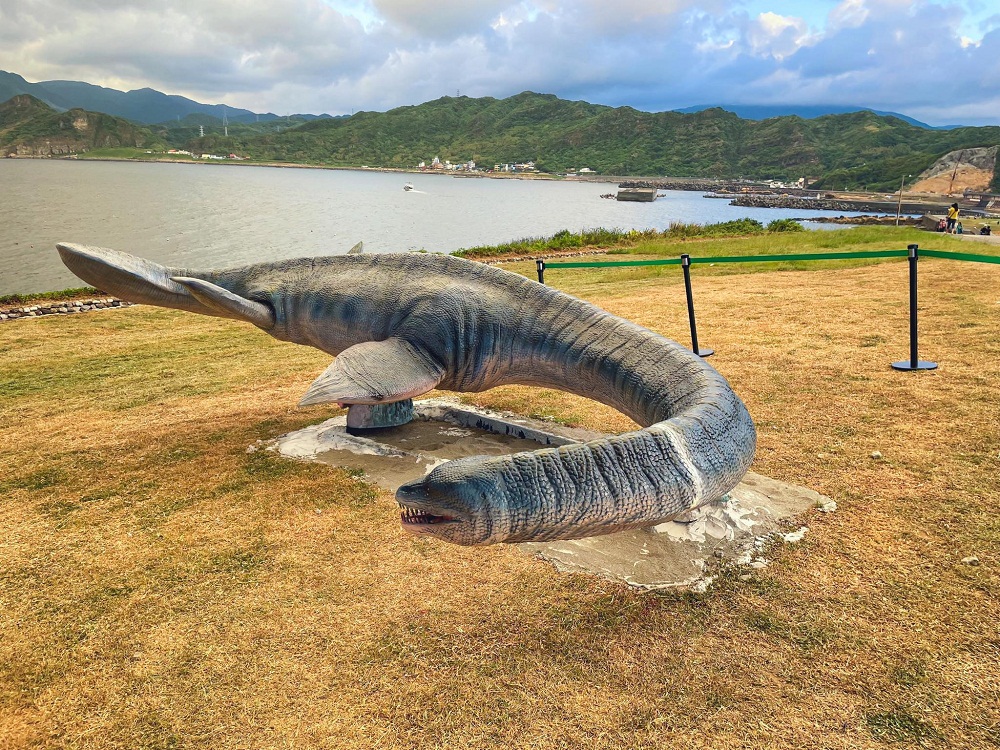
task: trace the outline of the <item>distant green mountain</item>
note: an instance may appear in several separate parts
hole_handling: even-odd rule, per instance
[[[683,113],[694,113],[713,108],[719,108],[733,113],[744,119],[753,120],[762,120],[777,117],[794,115],[808,120],[831,114],[845,114],[863,111],[869,111],[881,116],[898,118],[915,126],[927,129],[950,129],[961,126],[954,125],[944,126],[933,126],[911,117],[896,112],[876,110],[867,107],[838,105],[771,105],[718,104],[714,105],[700,105],[674,110]]]
[[[484,167],[506,162],[534,161],[542,171],[556,172],[587,167],[603,174],[684,177],[796,179],[802,177],[819,178],[818,187],[830,189],[868,188],[879,190],[898,189],[901,176],[919,174],[939,157],[954,150],[1000,144],[1000,127],[968,127],[944,131],[919,128],[898,118],[865,111],[806,119],[791,115],[754,122],[717,108],[686,114],[675,112],[646,113],[628,107],[614,108],[527,92],[506,99],[451,97],[381,113],[361,112],[345,119],[312,121],[278,134],[223,138],[214,134],[190,143],[195,150],[237,152],[261,160],[353,166],[412,167],[435,156],[455,162],[471,160]]]
[[[59,112],[33,96],[20,94],[0,104],[0,155],[39,156],[66,155],[88,151],[95,148],[119,147],[162,148],[164,143],[147,130],[123,119],[104,114],[75,109]]]
[[[0,71],[0,102],[19,94],[29,94],[58,110],[77,108],[114,115],[145,124],[154,124],[181,119],[191,115],[208,115],[216,117],[221,121],[224,116],[232,123],[257,123],[263,121],[285,119],[272,113],[258,113],[225,105],[200,103],[182,96],[168,95],[150,88],[139,89],[126,92],[78,81],[56,80],[30,83],[17,74]],[[300,121],[329,117],[325,115],[302,114],[290,116]]]
[[[17,74],[0,71],[0,102],[5,102],[17,95],[27,94],[57,110],[67,110],[73,107],[72,103],[64,101],[57,95],[47,91],[39,84],[30,83]]]
[[[284,130],[296,127],[316,118],[315,116],[292,115],[287,117],[270,116],[251,121],[236,121],[228,118],[224,120],[209,114],[194,113],[181,118],[170,120],[151,126],[152,130],[171,146],[186,147],[203,132],[208,135],[220,135],[228,131],[229,135],[238,138],[252,137],[257,135],[278,133]]]

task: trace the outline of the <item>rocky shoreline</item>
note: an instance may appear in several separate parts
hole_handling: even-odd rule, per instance
[[[4,308],[0,308],[0,322],[54,315],[73,314],[96,310],[131,306],[133,303],[112,297],[75,300],[62,300],[45,303]]]
[[[892,226],[896,225],[896,215],[872,215],[850,216],[839,215],[841,216],[800,218],[792,219],[800,222],[823,223],[854,225],[879,225]],[[901,215],[898,221],[899,226],[913,226],[918,227],[922,226],[922,218],[905,215]]]
[[[904,201],[901,205],[891,201],[861,201],[825,198],[806,198],[789,195],[757,194],[738,195],[731,198],[730,205],[742,207],[791,209],[796,210],[824,210],[895,214],[897,209],[903,214],[919,214],[939,212],[942,207],[938,204]],[[721,195],[717,197],[732,197],[727,195]]]

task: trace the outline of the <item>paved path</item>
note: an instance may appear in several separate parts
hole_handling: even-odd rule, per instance
[[[995,229],[998,233],[987,235],[983,235],[964,233],[961,235],[957,235],[964,241],[968,241],[994,245],[1000,245],[1000,229],[996,228]]]

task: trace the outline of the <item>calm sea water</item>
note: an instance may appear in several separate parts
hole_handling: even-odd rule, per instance
[[[412,250],[445,251],[588,228],[661,229],[676,221],[709,223],[745,217],[767,222],[777,218],[819,216],[830,213],[731,207],[726,200],[707,199],[698,193],[673,191],[651,204],[616,202],[598,197],[616,189],[613,184],[519,180],[465,179],[442,175],[409,175],[377,172],[182,164],[0,159],[0,294],[46,291],[78,286],[83,283],[63,267],[53,246],[60,240],[121,249],[171,266],[212,268],[285,258],[343,253],[362,240],[368,253]],[[403,192],[407,180],[415,190]]]

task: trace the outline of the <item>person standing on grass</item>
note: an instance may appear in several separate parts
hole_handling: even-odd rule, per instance
[[[957,203],[953,203],[949,208],[947,214],[947,224],[946,233],[955,233],[956,229],[956,226],[959,214],[959,208]]]

